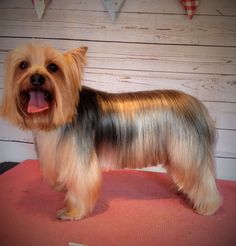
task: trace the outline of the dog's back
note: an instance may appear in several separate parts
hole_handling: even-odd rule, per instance
[[[177,161],[179,155],[186,156],[195,156],[196,161],[200,158],[199,155],[206,156],[209,151],[213,152],[215,133],[214,125],[204,105],[192,96],[173,90],[166,90],[113,94],[97,91],[84,87],[80,93],[80,102],[78,107],[77,124],[82,135],[86,134],[88,139],[85,143],[95,144],[98,153],[106,156],[106,163],[110,163],[114,167],[120,168],[129,167],[133,168],[156,165],[160,163],[168,165],[170,162]],[[192,162],[192,157],[184,162]],[[101,163],[108,168],[107,164]],[[107,162],[108,158],[111,161]]]

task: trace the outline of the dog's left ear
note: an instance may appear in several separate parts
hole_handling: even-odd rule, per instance
[[[82,46],[79,48],[68,51],[63,54],[66,62],[68,64],[69,80],[74,83],[73,84],[79,88],[81,87],[81,83],[83,72],[84,65],[86,64],[86,53],[88,48],[84,46]]]
[[[80,67],[85,65],[86,61],[86,55],[88,48],[85,46],[81,46],[81,47],[68,51],[64,53],[64,57],[66,58],[67,62],[74,62]]]

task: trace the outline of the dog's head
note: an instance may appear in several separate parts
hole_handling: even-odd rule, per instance
[[[5,63],[6,67],[3,98],[1,108],[1,115],[9,120],[14,124],[24,129],[39,130],[50,130],[71,121],[75,113],[79,98],[79,93],[81,78],[85,61],[87,47],[82,47],[69,51],[63,54],[49,46],[32,43],[13,50],[9,52]]]

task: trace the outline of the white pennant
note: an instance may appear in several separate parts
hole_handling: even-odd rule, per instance
[[[38,19],[41,19],[45,12],[46,8],[48,5],[50,1],[51,0],[32,0],[34,6]]]
[[[125,0],[102,0],[104,4],[107,9],[112,20],[113,22],[117,17],[119,12]]]

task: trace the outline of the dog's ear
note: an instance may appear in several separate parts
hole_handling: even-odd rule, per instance
[[[64,53],[64,57],[66,58],[67,62],[75,62],[78,67],[79,65],[79,68],[84,66],[86,62],[86,55],[88,48],[85,46],[81,46],[81,47],[74,49],[71,50]]]
[[[65,59],[66,64],[68,65],[67,67],[69,82],[75,86],[75,92],[77,88],[81,88],[81,82],[83,74],[83,69],[86,62],[86,53],[88,48],[84,46],[82,46],[82,47],[68,51],[63,54]]]

